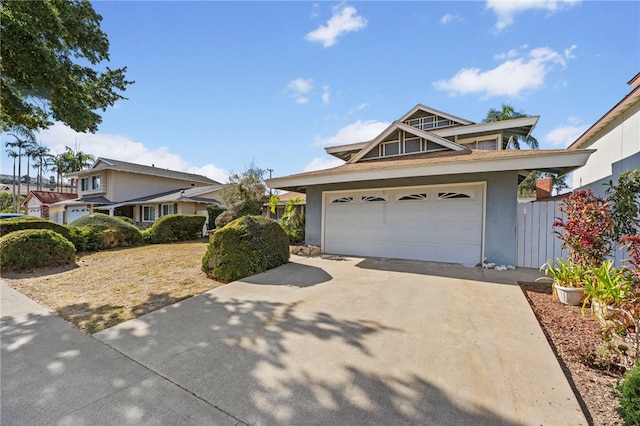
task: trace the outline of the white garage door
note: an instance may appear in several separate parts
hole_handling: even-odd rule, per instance
[[[378,257],[424,260],[461,263],[467,266],[475,266],[481,259],[482,253],[484,184],[459,186],[438,186],[331,192],[324,193],[325,216],[324,221],[324,249],[325,253]]]
[[[67,207],[67,224],[71,223],[77,219],[88,214],[89,214],[89,210],[87,206],[75,206],[71,207]]]

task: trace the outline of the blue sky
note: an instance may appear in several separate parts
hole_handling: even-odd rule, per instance
[[[478,122],[490,108],[507,103],[528,114],[542,116],[533,133],[544,148],[565,148],[631,90],[627,83],[640,69],[640,2],[542,1],[402,2],[216,2],[101,1],[93,3],[111,43],[109,67],[128,67],[127,78],[136,82],[124,93],[128,99],[103,112],[103,121],[97,134],[78,134],[59,123],[37,136],[56,155],[68,144],[93,155],[199,173],[223,182],[230,171],[241,172],[252,162],[278,176],[338,165],[339,161],[323,152],[325,146],[369,140],[418,103]],[[3,156],[2,173],[11,174],[12,162]]]

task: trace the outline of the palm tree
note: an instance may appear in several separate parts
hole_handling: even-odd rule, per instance
[[[36,144],[32,152],[32,158],[35,162],[34,167],[37,171],[37,190],[42,190],[43,183],[42,178],[44,172],[47,168],[48,164],[48,158],[52,156],[49,153],[49,148],[40,144]]]
[[[5,142],[5,147],[18,148],[17,154],[18,162],[18,197],[21,193],[21,187],[22,177],[21,170],[22,158],[25,154],[22,152],[35,143],[36,139],[33,132],[24,126],[17,126],[12,128],[13,133],[8,134],[16,139],[12,142]],[[14,179],[14,186],[15,184],[15,177]]]
[[[482,122],[492,122],[503,121],[530,116],[522,112],[517,111],[510,105],[506,104],[502,104],[500,109],[491,108],[488,112],[486,117]],[[520,149],[520,140],[530,146],[531,149],[539,149],[539,144],[536,138],[530,135],[525,138],[519,136],[515,136],[510,139],[507,145],[502,148],[504,149],[508,149],[510,148],[518,150]]]
[[[69,153],[70,152],[66,151],[51,158],[51,170],[56,172],[56,186],[59,192],[63,192],[62,176],[70,171],[71,158]]]
[[[93,163],[94,159],[92,155],[85,153],[79,150],[76,144],[75,152],[71,147],[66,146],[66,150],[65,154],[68,161],[68,170],[65,171],[68,173],[77,172],[89,167]],[[72,190],[74,185],[72,180]]]
[[[13,158],[13,162],[12,193],[12,200],[13,212],[15,213],[17,212],[16,205],[16,160],[18,157],[18,152],[16,151],[11,149],[7,149],[6,152],[7,153],[9,157]]]

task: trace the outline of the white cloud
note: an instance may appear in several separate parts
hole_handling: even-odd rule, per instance
[[[141,164],[200,174],[221,182],[227,180],[229,172],[212,164],[207,164],[203,166],[194,166],[177,154],[170,152],[166,146],[154,149],[150,149],[143,144],[132,140],[128,136],[102,133],[79,133],[58,122],[49,128],[40,132],[37,139],[50,149],[51,154],[56,155],[65,151],[67,145],[77,149],[95,157],[104,157]]]
[[[544,85],[546,75],[556,66],[566,67],[568,59],[574,58],[572,53],[575,45],[561,54],[547,47],[532,48],[525,56],[519,57],[519,53],[513,50],[497,56],[508,59],[493,69],[483,71],[478,68],[462,68],[456,75],[449,79],[436,81],[433,85],[436,89],[446,91],[452,96],[474,93],[481,94],[484,99],[496,96],[504,96],[517,97],[525,93],[538,89]]]
[[[326,169],[336,167],[344,164],[344,161],[336,158],[324,158],[316,157],[309,163],[304,167],[304,172]]]
[[[329,92],[330,87],[326,85],[324,86],[323,87],[323,93],[321,97],[322,99],[323,104],[327,105],[328,104],[330,103],[330,90]]]
[[[325,138],[316,137],[315,143],[318,145],[327,146],[332,146],[352,143],[369,141],[379,134],[388,127],[390,123],[371,120],[365,121],[359,120],[342,128],[333,136]]]
[[[442,25],[446,25],[455,21],[458,21],[460,18],[458,14],[456,14],[446,13],[440,20],[440,21]]]
[[[368,103],[361,103],[356,107],[349,110],[348,114],[350,115],[356,112],[364,109],[370,106],[370,104]]]
[[[306,34],[305,39],[312,42],[321,42],[325,48],[333,46],[339,37],[349,32],[356,31],[366,27],[367,22],[364,17],[357,15],[357,11],[354,7],[341,5],[333,9],[333,16],[327,21],[326,25],[321,25],[316,29]]]
[[[307,94],[314,88],[313,79],[298,78],[291,81],[287,84],[287,90],[298,104],[306,104],[310,100],[308,96],[304,96]]]
[[[545,10],[552,14],[559,10],[568,8],[578,3],[581,0],[513,0],[509,1],[501,0],[487,0],[486,9],[492,9],[497,16],[497,21],[495,26],[495,30],[499,31],[513,24],[515,15],[528,10]]]
[[[588,126],[586,125],[579,125],[577,119],[570,117],[569,120],[569,124],[557,127],[552,130],[543,137],[544,141],[553,147],[558,148],[566,148],[587,130]]]

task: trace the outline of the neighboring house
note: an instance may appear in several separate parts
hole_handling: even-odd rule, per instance
[[[59,223],[70,223],[80,217],[93,212],[105,213],[114,216],[125,216],[131,218],[137,226],[144,228],[151,225],[157,219],[168,214],[199,214],[207,216],[207,204],[222,205],[217,194],[223,185],[205,176],[104,158],[98,158],[91,168],[67,176],[78,180],[78,198],[56,203],[50,206],[51,219]]]
[[[271,213],[270,203],[268,202],[263,205],[263,214],[273,219],[280,220],[284,214],[287,205],[289,204],[290,200],[299,199],[294,203],[300,215],[304,215],[306,207],[306,194],[297,192],[290,191],[279,195],[279,199],[276,208],[275,213]]]
[[[26,215],[31,216],[48,219],[50,219],[50,205],[56,203],[68,200],[75,199],[79,196],[74,193],[66,193],[50,191],[30,191],[30,192],[22,203]]]
[[[532,170],[566,173],[584,165],[592,150],[505,150],[511,137],[529,135],[538,120],[537,116],[487,123],[476,123],[418,104],[371,141],[326,148],[329,153],[347,162],[334,168],[269,179],[266,183],[272,188],[306,193],[306,243],[320,246],[325,253],[452,262],[473,266],[485,259],[499,264],[516,265],[516,249],[517,185]]]
[[[569,146],[570,150],[590,148],[596,150],[584,166],[573,172],[573,189],[591,189],[596,195],[605,196],[606,185],[611,179],[615,184],[622,171],[640,169],[640,72],[627,83],[634,89],[602,117],[574,142]]]

